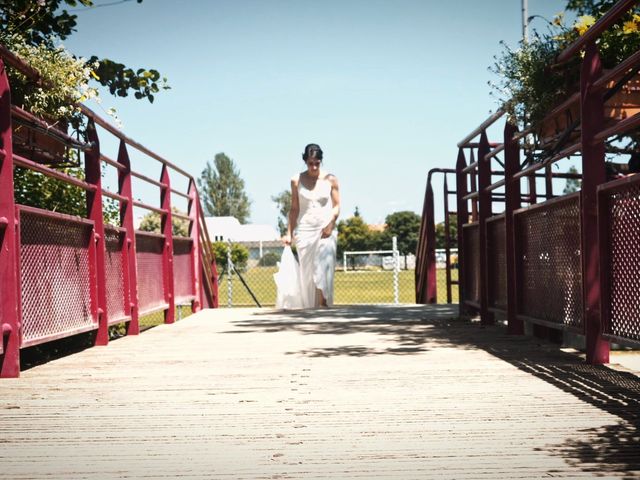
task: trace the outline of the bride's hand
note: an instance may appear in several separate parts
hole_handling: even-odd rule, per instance
[[[292,242],[292,240],[291,235],[287,234],[285,234],[281,239],[284,244],[285,245],[290,246]]]
[[[321,238],[328,238],[332,233],[334,225],[332,221],[331,223],[330,223],[322,229],[321,236]]]

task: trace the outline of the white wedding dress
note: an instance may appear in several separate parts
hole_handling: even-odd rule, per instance
[[[335,229],[328,238],[321,238],[322,229],[330,223],[333,213],[333,206],[331,198],[332,184],[327,178],[317,180],[315,187],[311,190],[307,189],[299,179],[298,183],[299,211],[295,241],[299,259],[300,273],[301,301],[303,308],[319,307],[321,300],[315,291],[320,290],[325,299],[328,306],[333,305],[334,274],[335,270],[337,242],[337,236]]]

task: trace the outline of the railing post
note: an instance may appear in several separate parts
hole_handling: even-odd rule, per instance
[[[457,219],[458,253],[458,284],[459,306],[459,313],[461,316],[466,314],[467,310],[465,304],[465,277],[467,270],[465,260],[463,226],[469,221],[468,204],[464,197],[467,193],[467,176],[463,171],[466,166],[466,162],[463,149],[459,148],[456,166],[456,202]]]
[[[163,186],[161,190],[161,207],[164,211],[164,215],[162,215],[161,230],[164,236],[163,261],[163,276],[165,301],[168,305],[165,315],[165,323],[175,323],[175,306],[174,283],[173,241],[170,180],[167,166],[163,165],[161,177],[161,182]]]
[[[445,267],[446,277],[446,286],[447,304],[452,304],[451,273],[451,267],[450,256],[451,252],[450,231],[449,193],[448,188],[447,173],[444,173],[444,179],[443,184],[444,196],[443,200],[444,208],[444,225],[445,233],[444,237],[445,245],[445,257],[446,263]]]
[[[99,140],[93,120],[89,120],[87,127],[87,140],[92,144],[92,148],[85,152],[85,172],[86,182],[95,186],[95,190],[86,192],[88,218],[94,222],[95,242],[95,273],[98,326],[98,330],[95,342],[96,345],[105,345],[109,344],[108,323],[108,315],[106,298],[105,255],[106,257],[102,195],[100,148]]]
[[[139,324],[138,293],[137,270],[136,243],[135,235],[131,171],[130,161],[125,141],[121,139],[120,143],[117,160],[119,164],[126,168],[118,170],[119,194],[127,198],[127,203],[120,203],[120,214],[121,224],[125,231],[125,236],[124,247],[126,254],[123,258],[124,275],[125,283],[125,290],[128,300],[126,305],[125,312],[130,315],[131,319],[127,326],[127,335],[138,335],[140,331]]]
[[[418,245],[416,251],[416,262],[414,274],[415,280],[415,289],[416,303],[421,304],[425,304],[426,288],[425,286],[426,282],[425,268],[426,270],[426,233],[427,229],[426,225],[428,204],[427,197],[427,192],[425,187],[425,192],[421,217]],[[343,269],[345,273],[347,270],[346,253],[343,253]]]
[[[211,286],[211,291],[206,293],[202,289],[205,289],[205,282],[201,282],[202,297],[211,308],[219,308],[219,292],[218,277],[215,256],[212,250],[212,246],[206,225],[206,221],[204,216],[201,202],[196,189],[196,195],[195,200],[197,204],[197,209],[199,216],[197,229],[198,227],[201,240],[200,248],[202,248],[201,254],[205,253],[205,258],[202,264],[202,279],[206,278],[207,287]],[[211,293],[211,298],[207,297]]]
[[[507,330],[509,334],[522,335],[524,331],[524,322],[518,319],[518,264],[519,260],[516,254],[516,246],[523,240],[516,237],[515,220],[513,212],[521,206],[520,180],[512,177],[520,170],[520,152],[518,140],[512,139],[519,129],[507,121],[504,130],[505,187],[505,226],[506,272],[507,304]]]
[[[603,327],[601,320],[601,292],[599,266],[601,245],[598,240],[597,207],[597,186],[606,181],[605,166],[605,153],[604,142],[595,140],[596,135],[604,126],[604,105],[603,92],[593,88],[593,83],[600,77],[602,69],[600,57],[595,42],[590,42],[586,47],[582,65],[580,82],[581,102],[582,183],[581,196],[583,291],[583,301],[586,343],[586,359],[589,364],[609,363],[609,342],[602,337]]]
[[[213,303],[212,308],[219,308],[219,287],[218,278],[217,265],[214,256],[211,261],[211,265],[210,268],[212,276],[211,281],[213,285]]]
[[[17,267],[19,252],[19,239],[16,233],[17,223],[14,196],[11,117],[11,92],[4,64],[0,58],[0,377],[18,377],[20,373],[20,325],[19,310],[20,292]]]
[[[490,159],[484,158],[490,151],[489,144],[485,129],[482,131],[478,152],[478,180],[479,202],[479,234],[480,282],[480,310],[481,324],[486,325],[493,324],[494,320],[493,314],[488,310],[489,288],[490,288],[488,271],[487,250],[487,236],[486,231],[487,219],[492,216],[491,193],[486,190],[491,183]]]
[[[200,230],[198,226],[199,219],[198,204],[197,198],[198,194],[194,180],[190,180],[188,192],[189,199],[188,204],[188,215],[190,219],[189,231],[189,235],[192,240],[192,263],[193,269],[192,286],[192,290],[196,298],[192,303],[192,310],[194,313],[202,309],[204,304],[203,293],[201,286],[202,284],[202,271],[201,264],[202,258],[200,250],[201,241],[200,234]]]
[[[470,180],[470,189],[467,193],[472,193],[477,191],[477,173],[476,175],[477,168],[471,171],[469,176]],[[478,199],[477,197],[471,200],[471,217],[473,222],[478,221]],[[470,164],[473,164],[475,161],[474,150],[472,147],[470,150]]]
[[[553,183],[552,166],[550,165],[545,168],[545,196],[548,201],[554,197],[553,190]]]
[[[426,202],[426,220],[425,218],[426,234],[426,297],[424,300],[426,304],[433,304],[437,303],[437,279],[436,270],[435,247],[435,230],[434,207],[434,198],[431,180],[431,171],[427,179]]]

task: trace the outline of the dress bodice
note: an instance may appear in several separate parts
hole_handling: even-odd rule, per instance
[[[325,227],[331,218],[333,205],[331,199],[332,183],[326,178],[318,179],[314,188],[310,189],[304,186],[300,179],[298,183],[298,195],[300,208],[298,218],[298,228],[306,229],[311,228],[313,229]]]

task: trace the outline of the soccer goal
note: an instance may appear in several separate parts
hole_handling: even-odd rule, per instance
[[[397,248],[397,238],[393,236],[392,250],[347,251],[343,252],[343,273],[349,275],[353,274],[378,273],[385,274],[384,276],[391,275],[393,286],[393,293],[394,303],[399,303],[399,283],[400,257]]]

